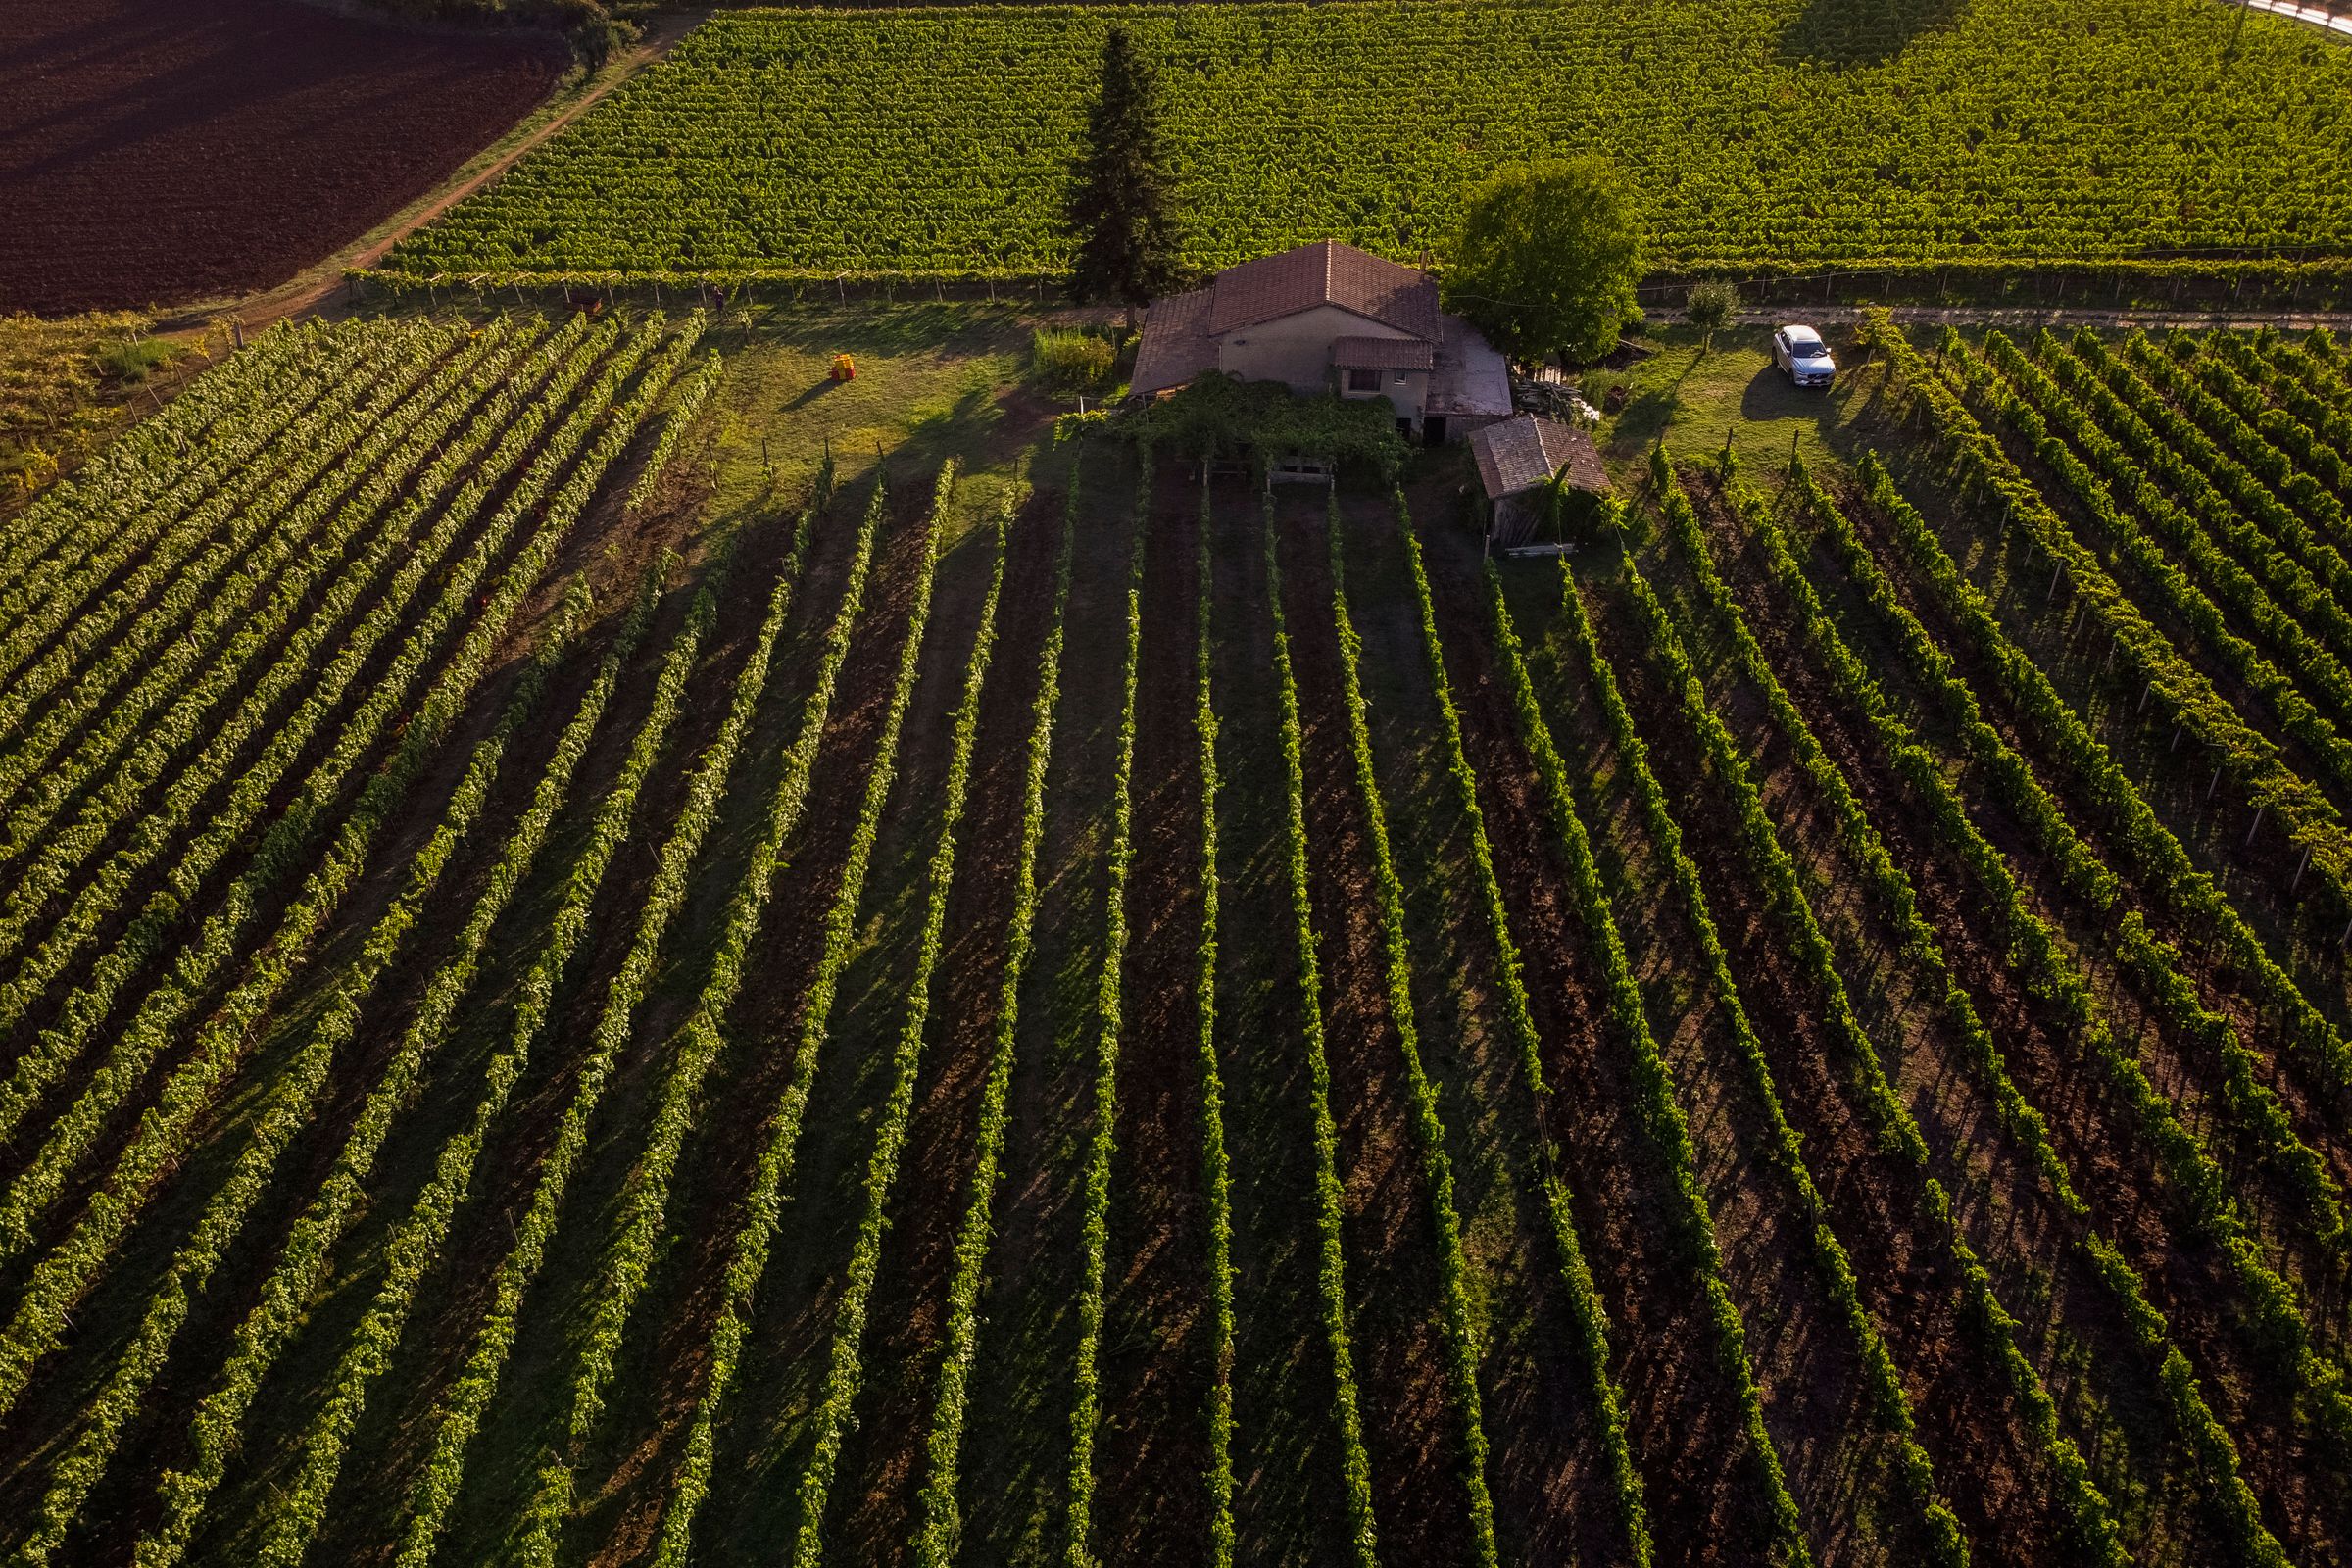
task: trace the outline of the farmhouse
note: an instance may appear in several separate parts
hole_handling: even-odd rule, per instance
[[[1488,536],[1494,546],[1507,548],[1529,542],[1546,519],[1547,500],[1558,487],[1583,496],[1608,495],[1610,485],[1591,436],[1573,427],[1539,416],[1527,415],[1483,426],[1469,439],[1480,478]]]
[[[1219,273],[1209,285],[1155,302],[1147,316],[1131,387],[1136,395],[1163,395],[1212,368],[1245,380],[1281,381],[1302,395],[1334,390],[1348,399],[1389,398],[1400,432],[1434,444],[1461,437],[1512,411],[1506,362],[1468,322],[1440,311],[1437,283],[1428,273],[1328,239],[1243,264]]]

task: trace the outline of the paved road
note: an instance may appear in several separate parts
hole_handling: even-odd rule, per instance
[[[2294,0],[2244,0],[2250,8],[2302,21],[2352,38],[2352,14],[2339,14],[2322,6],[2299,4]]]
[[[2252,311],[2119,310],[2094,308],[1984,306],[1886,306],[1896,323],[2020,326],[2079,326],[2165,329],[2177,326],[2196,330],[2219,328],[2253,330],[2266,326],[2291,331],[2322,325],[2337,331],[2352,330],[2352,311]],[[1734,320],[1742,324],[1776,324],[1792,319],[1816,323],[1851,323],[1874,306],[1794,304],[1786,307],[1748,308],[1735,313]],[[1654,310],[1647,313],[1652,319],[1681,320],[1681,311]]]

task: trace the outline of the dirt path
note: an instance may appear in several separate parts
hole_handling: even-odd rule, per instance
[[[707,6],[649,16],[640,39],[580,83],[562,90],[500,141],[476,155],[434,191],[351,244],[308,268],[276,287],[231,302],[192,306],[155,323],[158,335],[190,335],[225,316],[251,331],[289,318],[340,314],[347,298],[344,275],[348,270],[373,266],[401,241],[490,183],[668,51],[710,13]]]

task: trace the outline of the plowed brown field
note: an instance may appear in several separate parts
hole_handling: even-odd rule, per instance
[[[10,86],[0,100],[0,310],[56,311],[182,303],[265,286],[332,252],[430,190],[551,91],[565,62],[563,47],[548,37],[444,37],[395,29],[283,0],[61,0],[0,12],[0,63]]]

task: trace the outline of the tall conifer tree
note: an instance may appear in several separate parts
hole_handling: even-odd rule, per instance
[[[1083,302],[1117,300],[1128,307],[1131,325],[1136,309],[1175,289],[1180,280],[1171,189],[1159,134],[1157,94],[1153,74],[1123,25],[1111,25],[1104,40],[1101,95],[1090,116],[1085,148],[1077,161],[1065,219],[1077,237],[1068,287]]]

